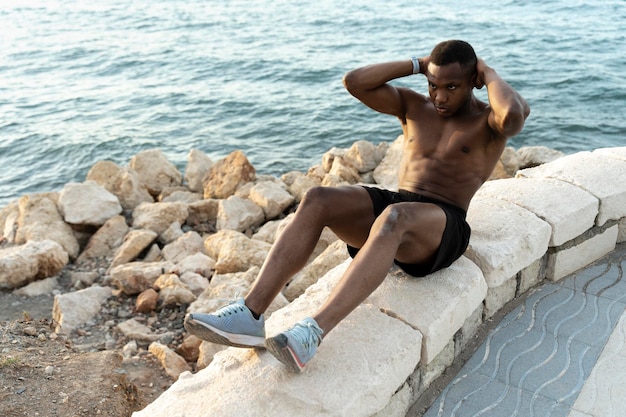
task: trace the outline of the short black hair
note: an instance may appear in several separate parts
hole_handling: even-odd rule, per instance
[[[441,66],[458,62],[463,69],[470,69],[472,70],[471,74],[473,75],[475,71],[477,61],[477,57],[473,48],[469,43],[461,40],[449,40],[437,44],[432,51],[430,57],[430,62],[436,65]]]

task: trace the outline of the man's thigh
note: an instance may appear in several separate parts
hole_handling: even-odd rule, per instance
[[[348,244],[353,246],[360,247],[365,243],[375,219],[372,201],[369,194],[363,187],[357,186],[344,186],[340,187],[323,187],[326,189],[320,190],[322,195],[314,197],[324,199],[324,211],[323,215],[327,226],[342,240]]]
[[[402,234],[402,238],[397,252],[396,259],[401,262],[411,264],[416,264],[430,261],[437,252],[441,243],[446,226],[447,216],[443,209],[435,204],[430,203],[412,202],[406,202],[404,203],[399,203],[395,208],[401,211],[402,215],[399,218],[397,227]]]

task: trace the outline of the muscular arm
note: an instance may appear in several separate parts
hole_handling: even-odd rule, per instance
[[[411,75],[413,71],[413,66],[411,60],[405,60],[371,65],[356,69],[347,73],[343,79],[344,85],[349,92],[367,106],[379,112],[394,115],[403,120],[405,119],[406,109],[404,94],[406,94],[409,90],[399,88],[386,84],[391,80],[402,77]]]
[[[514,136],[522,130],[524,123],[530,112],[529,106],[525,99],[498,75],[496,71],[486,65],[482,59],[479,59],[477,65],[477,76],[476,85],[479,89],[484,85],[487,89],[489,103],[492,110],[489,116],[488,122],[491,128],[504,138],[508,138]]]

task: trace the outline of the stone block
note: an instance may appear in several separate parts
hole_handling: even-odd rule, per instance
[[[593,226],[599,210],[599,200],[591,194],[583,189],[569,183],[549,178],[513,178],[486,182],[477,193],[475,197],[491,197],[514,203],[530,211],[549,224],[552,230],[549,246],[558,246],[578,236]]]
[[[270,353],[248,349],[229,348],[216,354],[209,366],[194,375],[187,373],[181,374],[177,382],[146,408],[134,414],[135,417],[179,417],[191,415],[247,416],[270,415],[276,417],[290,417],[299,415],[369,417],[388,406],[398,387],[402,386],[419,360],[420,333],[400,321],[382,313],[372,306],[362,305],[355,310],[330,333],[320,347],[316,356],[301,375],[290,373]],[[310,313],[311,300],[300,299],[273,315],[268,322],[273,321],[272,328],[283,327]],[[386,337],[379,337],[383,331]]]
[[[514,277],[495,287],[489,287],[485,300],[484,313],[485,318],[490,318],[496,313],[505,305],[515,297],[517,286],[517,281]]]
[[[468,209],[467,219],[472,229],[472,233],[468,249],[465,255],[477,265],[481,270],[489,287],[497,287],[541,257],[547,250],[552,231],[551,226],[531,212],[515,204],[495,198],[483,197],[473,199]]]
[[[617,243],[621,243],[626,242],[626,217],[623,217],[618,223],[618,232]]]
[[[442,375],[446,368],[447,368],[453,364],[455,357],[455,341],[451,339],[433,361],[421,367],[422,373],[422,389],[427,389],[431,384],[434,381]]]
[[[609,220],[618,220],[626,215],[626,161],[600,152],[579,152],[540,166],[519,171],[516,177],[541,178],[553,178],[573,184],[589,192],[600,200],[599,213],[595,224],[601,226]]]
[[[461,354],[478,331],[483,322],[483,315],[484,305],[480,304],[459,330],[454,337],[455,347],[455,357]]]
[[[464,256],[449,267],[423,278],[416,279],[396,270],[383,283],[366,301],[391,315],[396,316],[423,334],[424,340],[422,347],[422,365],[428,364],[439,354],[474,311],[483,301],[487,292],[487,285],[479,268]]]
[[[545,278],[545,274],[547,255],[544,255],[543,257],[537,260],[527,267],[520,271],[519,275],[517,292],[516,296],[520,296],[530,289],[538,284]]]
[[[576,245],[563,245],[563,247],[556,248],[548,254],[548,261],[546,273],[546,277],[552,280],[557,281],[570,274],[601,258],[615,249],[618,233],[618,225],[616,224],[601,232]]]

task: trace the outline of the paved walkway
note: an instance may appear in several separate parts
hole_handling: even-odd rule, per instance
[[[626,244],[620,244],[613,253],[586,268],[556,283],[547,283],[532,291],[522,304],[512,311],[489,333],[481,346],[442,392],[424,416],[429,417],[478,417],[531,417],[540,416],[563,417],[626,417],[626,280],[622,277],[626,264]]]

